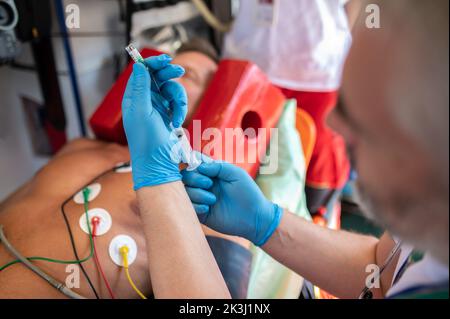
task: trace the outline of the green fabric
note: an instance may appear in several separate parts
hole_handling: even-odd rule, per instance
[[[422,260],[424,256],[424,252],[423,254],[422,252],[415,250],[414,249],[409,258],[409,260],[413,263],[414,263],[418,262]]]
[[[256,178],[256,182],[266,197],[270,200],[293,213],[309,220],[312,219],[307,209],[304,189],[305,187],[305,162],[300,138],[295,126],[296,122],[296,100],[289,100],[286,104],[282,115],[278,124],[278,168],[274,174],[260,175]],[[276,261],[258,247],[252,247],[253,254],[252,269],[250,277],[248,293],[248,298],[298,298],[303,281],[301,277]]]
[[[449,299],[449,291],[448,287],[446,288],[442,289],[429,290],[431,289],[426,289],[422,291],[417,291],[410,293],[401,293],[394,297],[393,299]]]

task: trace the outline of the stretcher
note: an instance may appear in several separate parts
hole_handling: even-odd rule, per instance
[[[248,61],[224,60],[219,63],[218,69],[205,92],[191,123],[187,123],[189,136],[193,137],[195,121],[200,121],[202,130],[213,128],[220,130],[220,142],[224,148],[226,144],[226,129],[242,129],[244,133],[249,129],[254,129],[256,134],[249,135],[241,134],[236,135],[233,149],[244,154],[236,154],[231,158],[224,158],[220,154],[231,154],[225,151],[214,154],[210,154],[213,158],[226,160],[243,168],[254,178],[257,176],[260,160],[264,155],[271,136],[270,128],[275,128],[283,109],[286,99],[279,89],[273,86],[257,66]],[[132,71],[132,63],[130,63],[116,81],[90,119],[89,123],[96,137],[102,140],[126,144],[126,138],[122,123],[121,103],[128,79]],[[210,141],[201,139],[199,143],[192,143],[195,150],[202,151]],[[162,53],[152,49],[142,49],[141,55],[145,58]],[[263,130],[265,134],[259,133]]]

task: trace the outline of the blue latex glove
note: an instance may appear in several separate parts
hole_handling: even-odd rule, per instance
[[[177,142],[176,136],[170,128],[170,122],[175,127],[180,127],[184,121],[187,111],[187,98],[186,93],[182,85],[171,80],[184,75],[184,69],[179,66],[170,64],[171,58],[166,55],[157,56],[145,60],[147,68],[143,65],[138,63],[133,65],[133,72],[129,79],[122,103],[123,123],[128,142],[131,158],[133,181],[135,190],[145,186],[152,186],[182,180],[178,165],[181,158],[179,148],[173,147]],[[153,88],[154,84],[150,76],[153,76],[161,90],[161,95]]]
[[[226,234],[243,237],[260,246],[264,245],[279,225],[283,212],[279,206],[267,200],[252,178],[243,169],[228,163],[215,161],[208,163],[204,161],[195,171],[182,171],[183,179],[187,192],[193,204],[199,218],[200,222],[217,231]]]

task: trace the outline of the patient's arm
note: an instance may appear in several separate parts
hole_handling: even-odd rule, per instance
[[[200,224],[182,183],[179,181],[158,186],[141,188],[137,193],[146,239],[150,273],[154,293],[156,298],[231,298],[228,290],[215,260],[202,231]]]

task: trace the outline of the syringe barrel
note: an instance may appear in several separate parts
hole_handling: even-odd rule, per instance
[[[150,71],[150,77],[152,82],[151,89],[154,94],[152,94],[152,101],[154,102],[154,106],[159,112],[166,122],[170,122],[170,118],[169,109],[170,103],[161,95],[161,91],[159,86],[153,74]],[[139,63],[143,65],[148,69],[148,67],[145,63],[145,60],[137,49],[133,44],[129,44],[125,49],[129,55],[135,63]]]
[[[188,140],[183,128],[175,128],[171,125],[177,137],[181,147],[181,150],[182,162],[188,164],[187,170],[190,171],[194,170],[202,163],[200,159],[196,157]]]
[[[143,57],[141,55],[137,49],[131,44],[130,44],[125,48],[128,53],[135,63],[143,63],[144,61]]]

